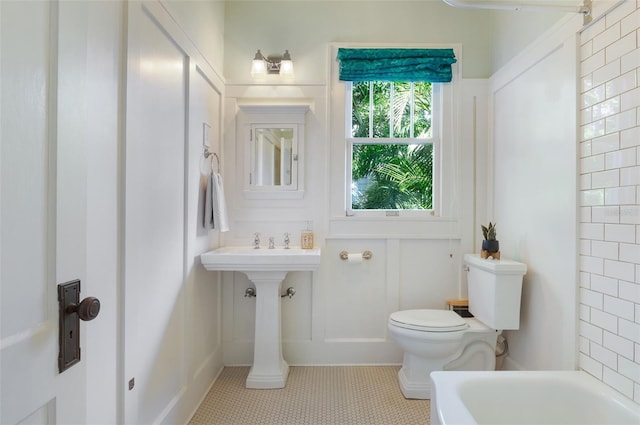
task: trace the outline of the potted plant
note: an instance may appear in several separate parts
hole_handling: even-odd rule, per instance
[[[491,257],[495,259],[500,259],[499,242],[496,238],[496,223],[489,222],[488,226],[481,225],[482,230],[484,239],[482,245],[481,257],[486,258]]]

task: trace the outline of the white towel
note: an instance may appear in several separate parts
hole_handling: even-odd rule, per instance
[[[213,173],[210,173],[207,178],[205,188],[205,199],[203,221],[203,225],[205,229],[214,229],[214,210],[213,199],[214,177]]]
[[[212,173],[213,184],[212,185],[213,219],[214,224],[213,228],[221,232],[229,231],[227,209],[222,178],[222,176],[218,173]]]

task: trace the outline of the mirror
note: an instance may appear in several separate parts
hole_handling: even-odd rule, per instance
[[[251,184],[258,187],[269,186],[279,187],[284,186],[290,186],[293,184],[297,158],[297,151],[295,143],[295,139],[294,128],[281,126],[268,128],[262,127],[255,127],[253,131],[252,162]]]
[[[239,152],[244,164],[241,170],[244,190],[244,197],[248,199],[300,199],[304,197],[304,186],[305,116],[309,108],[309,103],[300,101],[293,102],[289,100],[283,103],[274,103],[274,99],[265,100],[247,99],[239,103],[238,126],[243,129],[239,134]]]

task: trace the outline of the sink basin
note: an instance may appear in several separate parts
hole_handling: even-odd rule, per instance
[[[319,248],[313,249],[304,249],[293,247],[289,249],[280,248],[270,249],[263,248],[255,249],[248,247],[222,247],[215,250],[201,254],[201,261],[206,270],[215,271],[309,271],[316,270],[320,264],[321,251]]]
[[[246,388],[262,389],[283,388],[286,383],[289,367],[282,354],[281,326],[281,284],[289,271],[315,271],[320,267],[321,249],[282,248],[272,249],[245,247],[224,247],[201,254],[201,262],[207,271],[234,271],[244,273],[256,286],[256,314],[253,364],[246,381]]]

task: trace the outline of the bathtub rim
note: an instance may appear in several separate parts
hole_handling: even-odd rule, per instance
[[[542,371],[435,371],[430,375],[431,387],[431,425],[468,424],[477,424],[476,420],[467,408],[459,394],[460,386],[472,380],[500,377],[506,378],[521,377],[533,378],[537,376],[543,378],[562,378],[572,382],[591,387],[598,393],[613,398],[616,403],[640,415],[640,404],[626,397],[585,371],[581,370],[546,370]]]

